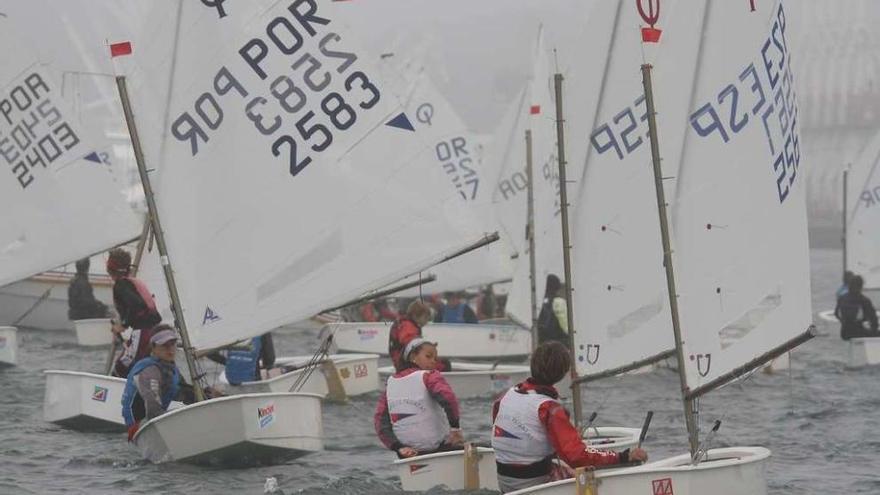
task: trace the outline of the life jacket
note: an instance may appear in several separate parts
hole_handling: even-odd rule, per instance
[[[443,305],[442,316],[442,323],[465,323],[464,314],[465,304],[463,302],[454,307],[450,307],[449,305]]]
[[[131,316],[131,323],[133,327],[138,329],[151,328],[161,322],[161,316],[158,312],[154,297],[146,285],[140,280],[131,276],[123,277],[132,283],[144,303],[145,308]]]
[[[246,382],[257,380],[257,370],[262,348],[262,342],[260,337],[254,337],[251,341],[247,349],[236,349],[228,351],[225,369],[226,379],[231,384],[236,385]]]
[[[547,434],[546,428],[539,418],[539,409],[542,404],[548,401],[559,402],[557,400],[537,392],[519,393],[514,386],[502,397],[493,427],[492,446],[495,451],[495,455],[497,463],[520,465],[526,466],[545,461],[555,453]]]
[[[434,450],[439,447],[448,434],[450,429],[445,413],[438,403],[433,399],[424,383],[424,375],[429,371],[419,370],[399,378],[389,377],[386,389],[388,408],[394,434],[402,444],[413,448],[421,452]]]
[[[135,418],[134,410],[136,406],[137,399],[141,400],[141,407],[143,407],[142,401],[135,382],[136,377],[140,372],[149,367],[154,365],[159,366],[161,362],[156,358],[151,356],[138,361],[129,372],[121,401],[122,405],[122,414],[127,427],[133,426],[140,418]],[[167,409],[173,399],[177,395],[179,388],[179,372],[176,366],[173,369],[172,380],[162,397],[161,402],[163,409]]]

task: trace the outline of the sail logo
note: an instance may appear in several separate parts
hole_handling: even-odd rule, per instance
[[[591,365],[595,365],[598,361],[600,353],[600,344],[588,344],[586,347],[586,359],[587,363]]]
[[[755,126],[766,140],[770,158],[768,172],[774,177],[780,205],[788,197],[799,171],[800,153],[797,121],[798,113],[790,53],[785,35],[786,27],[785,15],[781,3],[769,34],[762,44],[755,60],[744,67],[733,81],[723,87],[704,104],[691,114],[689,120],[693,129],[700,137],[708,139],[720,138],[725,145],[742,131]]]
[[[106,402],[110,391],[106,388],[96,385],[95,384],[91,399],[100,402]]]
[[[258,423],[261,430],[274,422],[275,416],[275,407],[274,403],[270,403],[263,407],[258,407],[257,409]]]
[[[698,372],[701,377],[705,377],[709,374],[711,366],[711,353],[707,353],[705,354],[693,354],[689,356],[690,360],[695,362]]]
[[[210,8],[216,9],[219,17],[217,18],[221,19],[227,15],[223,6],[223,3],[227,0],[201,0],[201,3],[207,7]]]
[[[222,318],[216,313],[207,305],[203,318],[203,326],[207,324],[214,323]]]
[[[672,480],[671,478],[663,478],[665,479],[652,480],[652,495],[674,495]]]

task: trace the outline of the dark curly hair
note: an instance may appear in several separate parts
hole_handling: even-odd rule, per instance
[[[568,349],[562,343],[555,341],[550,341],[542,344],[537,347],[532,354],[530,365],[531,376],[534,382],[544,385],[552,385],[560,381],[570,369],[571,365],[571,357]]]
[[[109,272],[125,276],[129,273],[132,259],[129,252],[121,248],[114,248],[109,253],[107,264],[107,270]]]

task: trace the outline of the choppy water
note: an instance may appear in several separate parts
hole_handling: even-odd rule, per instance
[[[100,371],[105,358],[105,350],[81,350],[70,333],[20,331],[20,366],[0,371],[0,493],[262,493],[265,479],[274,475],[284,493],[320,493],[381,494],[401,490],[390,465],[393,455],[381,447],[372,431],[372,413],[377,395],[357,398],[347,405],[324,405],[325,451],[281,466],[233,470],[144,463],[122,434],[87,434],[65,430],[42,421],[43,369],[53,368]],[[711,446],[764,445],[773,451],[768,477],[771,494],[880,494],[880,367],[846,370],[846,346],[836,337],[837,328],[817,318],[815,322],[824,334],[793,353],[793,372],[774,375],[756,373],[746,383],[725,388],[704,398],[701,405],[704,428],[719,418],[724,422]],[[639,426],[647,409],[656,411],[646,446],[652,458],[681,453],[687,448],[675,372],[660,371],[647,375],[617,378],[585,389],[585,411],[599,410],[599,425]],[[839,279],[840,251],[812,250],[814,311],[829,309]],[[317,348],[317,329],[313,327],[280,331],[274,336],[278,355],[306,354]],[[470,438],[488,441],[490,400],[464,400],[462,424]]]

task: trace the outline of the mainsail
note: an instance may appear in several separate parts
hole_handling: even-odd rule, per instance
[[[543,287],[547,275],[551,273],[561,277],[562,272],[558,167],[556,156],[556,146],[553,86],[548,55],[540,30],[534,50],[534,63],[532,76],[526,88],[505,117],[494,141],[490,158],[500,169],[493,199],[500,223],[511,238],[518,253],[512,285],[507,299],[506,312],[509,317],[525,326],[531,326],[533,316],[530,291],[530,256],[526,239],[527,217],[527,190],[525,132],[530,130],[532,138],[534,211],[536,283],[539,301],[543,294]]]
[[[108,167],[110,142],[101,131],[99,123],[73,109],[73,95],[62,95],[62,72],[54,60],[39,57],[18,31],[19,17],[8,11],[0,20],[0,41],[7,49],[0,72],[0,158],[4,165],[0,186],[0,202],[4,212],[0,234],[0,286],[98,252],[133,239],[139,234],[143,217],[131,208],[123,196]]]
[[[179,3],[179,9],[152,13],[166,15],[162,33],[177,40],[171,48],[153,32],[132,41],[130,82],[140,134],[162,138],[144,142],[147,163],[159,169],[156,198],[190,336],[196,348],[214,347],[259,334],[278,325],[306,317],[419,269],[482,236],[459,196],[434,166],[431,148],[420,137],[410,116],[344,28],[345,10],[332,3],[297,0],[285,2],[257,2],[227,8],[222,17],[217,9],[196,2]],[[162,92],[170,73],[172,91]]]
[[[880,132],[878,132],[850,167],[847,180],[846,229],[845,247],[847,264],[846,268],[863,277],[865,289],[880,289],[880,177]]]
[[[798,112],[785,12],[781,2],[763,4],[753,12],[737,2],[712,2],[693,9],[702,12],[701,46],[693,82],[693,98],[682,148],[673,213],[675,252],[673,259],[678,286],[687,386],[695,395],[738,376],[737,371],[769,351],[794,341],[809,328],[812,322],[804,178],[799,147]],[[671,105],[664,93],[678,83],[679,73],[671,68],[657,75],[658,86],[656,99],[660,116]],[[661,135],[661,152],[666,159],[679,143]],[[670,25],[667,30],[671,38],[674,28]]]

